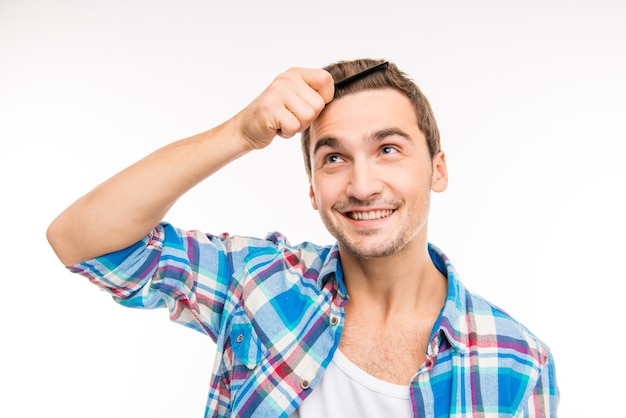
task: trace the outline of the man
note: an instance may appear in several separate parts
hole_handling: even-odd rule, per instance
[[[167,306],[172,319],[212,336],[217,345],[217,357],[205,416],[269,417],[426,416],[556,416],[558,396],[551,351],[522,325],[463,287],[447,257],[426,239],[430,192],[444,192],[448,181],[445,154],[441,151],[437,126],[428,101],[414,83],[392,63],[365,59],[333,64],[324,70],[293,68],[278,76],[248,107],[218,127],[159,149],[94,189],[65,210],[49,227],[48,239],[63,264],[109,291],[121,305],[150,308]],[[182,194],[233,160],[250,151],[268,146],[275,136],[291,137],[300,131],[312,205],[338,243],[330,247],[306,243],[291,246],[280,233],[261,239],[183,231],[161,221],[166,213]]]

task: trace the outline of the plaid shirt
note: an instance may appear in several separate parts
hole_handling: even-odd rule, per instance
[[[209,335],[216,342],[217,350],[205,417],[288,417],[315,387],[338,346],[345,316],[343,308],[348,300],[343,282],[337,246],[318,246],[307,242],[293,246],[279,233],[270,234],[265,240],[224,235],[214,236],[192,231],[181,231],[165,223],[158,226],[145,239],[126,249],[70,267],[110,293],[121,305],[139,308],[168,307],[171,319]],[[432,261],[448,277],[448,296],[431,335],[427,349],[427,360],[417,372],[410,386],[413,415],[417,417],[435,417],[556,416],[558,397],[554,366],[549,348],[506,313],[464,289],[448,259],[435,246],[429,245]]]

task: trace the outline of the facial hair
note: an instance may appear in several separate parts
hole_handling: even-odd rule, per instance
[[[426,227],[430,196],[428,188],[412,207],[408,207],[404,202],[398,200],[384,201],[377,200],[367,201],[362,201],[352,198],[347,201],[333,205],[331,212],[340,217],[345,216],[343,208],[361,208],[365,210],[369,207],[393,207],[396,211],[390,216],[400,216],[399,226],[393,234],[385,238],[375,238],[374,236],[379,232],[378,228],[365,229],[348,233],[347,228],[341,227],[335,219],[324,211],[320,211],[320,216],[327,229],[336,239],[340,247],[348,254],[356,258],[367,259],[391,256],[397,253],[409,244],[417,234]]]

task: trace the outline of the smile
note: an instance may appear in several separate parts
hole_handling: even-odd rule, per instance
[[[387,210],[383,210],[361,211],[347,212],[346,215],[350,218],[354,220],[373,220],[385,218],[391,215],[395,211],[389,209]]]

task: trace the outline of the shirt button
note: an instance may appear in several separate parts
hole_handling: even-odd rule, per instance
[[[237,343],[241,343],[243,341],[244,337],[244,335],[243,334],[239,334],[236,339]]]
[[[300,384],[301,388],[305,390],[310,388],[310,382],[307,380],[302,380]]]
[[[431,357],[427,357],[426,364],[426,366],[429,370],[433,368],[434,364],[434,359]]]
[[[334,316],[333,315],[330,319],[330,323],[332,326],[336,326],[339,322],[339,321],[338,317]]]

